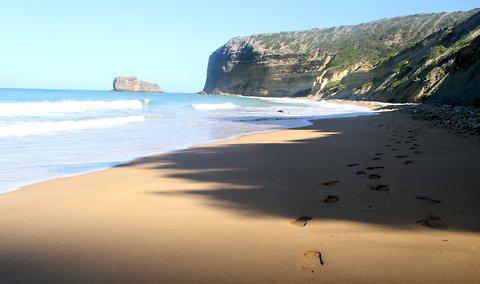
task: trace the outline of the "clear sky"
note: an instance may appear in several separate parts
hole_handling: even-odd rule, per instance
[[[319,28],[366,22],[381,18],[427,12],[467,10],[480,6],[479,0],[361,0],[332,0],[328,1],[298,0],[187,1],[108,0],[58,1],[24,0],[8,1],[1,1],[0,16],[0,87],[79,89],[111,89],[112,79],[118,75],[136,75],[147,81],[158,82],[165,91],[190,92],[201,90],[205,81],[208,56],[232,37],[253,34]]]

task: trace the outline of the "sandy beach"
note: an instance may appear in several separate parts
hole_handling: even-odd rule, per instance
[[[76,281],[102,282],[106,281],[266,283],[341,282],[370,283],[374,282],[479,283],[480,277],[480,144],[477,136],[462,137],[441,129],[429,127],[426,122],[413,120],[407,115],[397,112],[384,112],[374,116],[317,120],[307,127],[246,136],[233,140],[203,145],[185,150],[146,157],[125,165],[94,173],[42,182],[0,196],[0,281]]]

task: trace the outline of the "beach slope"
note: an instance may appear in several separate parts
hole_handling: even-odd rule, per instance
[[[236,139],[143,158],[122,166],[94,173],[43,182],[0,196],[0,281],[75,281],[254,282],[413,282],[477,282],[480,278],[480,174],[480,143],[476,136],[462,137],[411,119],[405,113],[385,112],[374,116],[319,120],[307,127],[246,136]]]

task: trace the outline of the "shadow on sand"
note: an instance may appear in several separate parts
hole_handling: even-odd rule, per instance
[[[389,112],[374,116],[317,120],[313,126],[291,130],[304,132],[300,135],[287,135],[272,142],[259,141],[244,143],[232,143],[201,147],[140,159],[122,167],[140,166],[155,169],[179,170],[168,177],[196,182],[218,184],[214,189],[170,190],[159,183],[157,191],[146,193],[157,195],[179,195],[198,196],[208,200],[208,204],[244,215],[270,215],[294,219],[305,215],[315,220],[326,219],[346,220],[404,228],[423,225],[433,229],[480,230],[478,218],[480,195],[478,188],[478,170],[480,166],[480,147],[474,143],[459,150],[458,138],[439,130],[431,130],[421,123],[400,117],[401,113]]]

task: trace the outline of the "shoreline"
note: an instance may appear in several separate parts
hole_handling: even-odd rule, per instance
[[[222,139],[212,140],[207,142],[189,146],[176,148],[170,150],[148,154],[143,156],[139,156],[130,160],[124,162],[114,163],[110,166],[90,170],[83,172],[68,174],[51,178],[37,180],[37,181],[23,183],[11,189],[8,189],[0,192],[0,196],[12,192],[24,189],[26,187],[53,180],[78,176],[89,174],[121,166],[127,165],[139,159],[146,158],[150,156],[156,155],[164,153],[168,153],[185,150],[193,147],[197,147],[214,143],[238,139],[244,136],[253,135],[272,132],[305,127],[312,125],[316,120],[340,117],[354,117],[366,115],[374,115],[379,111],[378,106],[391,105],[393,104],[377,102],[367,102],[360,104],[353,102],[351,103],[347,100],[339,100],[324,100],[334,104],[343,104],[368,108],[372,112],[371,114],[357,113],[341,114],[327,115],[327,117],[311,119],[312,120],[305,120],[304,125],[292,127],[287,126],[277,129],[267,130],[235,135]],[[229,95],[233,97],[237,95]]]
[[[430,127],[427,122],[412,120],[407,113],[392,111],[369,116],[315,120],[311,126],[243,136],[236,139],[202,145],[179,151],[148,156],[124,165],[88,174],[43,182],[0,196],[0,225],[4,233],[0,237],[0,280],[20,281],[28,279],[99,282],[109,280],[188,282],[202,281],[229,282],[367,282],[375,281],[404,282],[414,278],[428,283],[457,281],[474,282],[480,277],[480,225],[478,221],[480,194],[477,189],[480,148],[475,138],[462,139],[444,130]],[[316,263],[320,253],[324,266]]]

